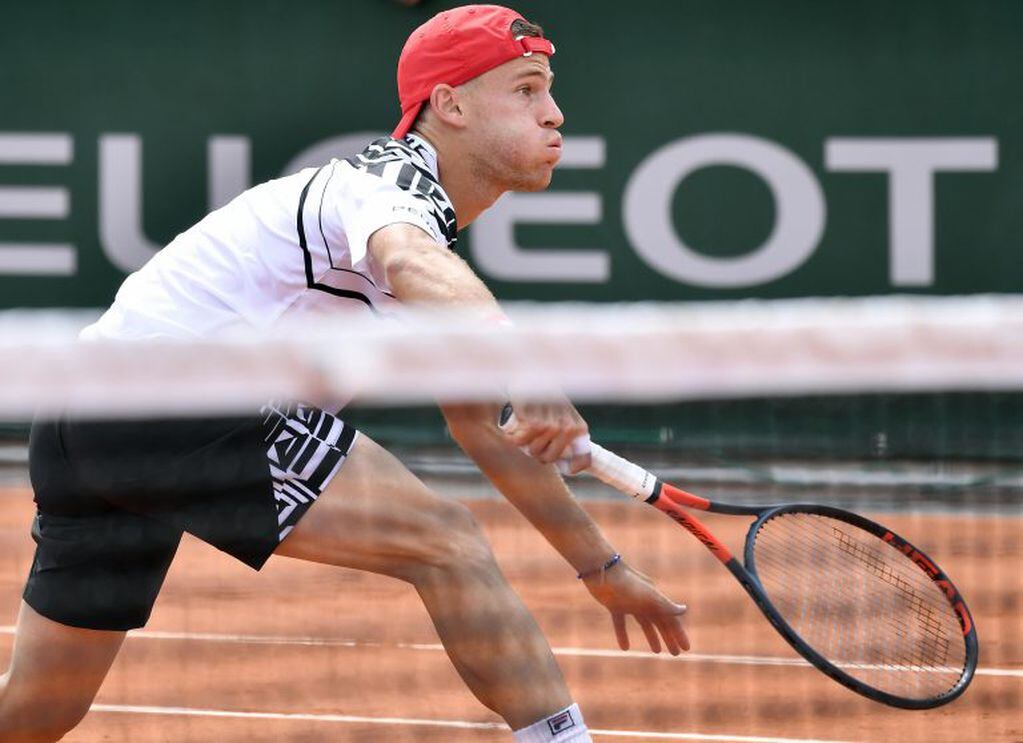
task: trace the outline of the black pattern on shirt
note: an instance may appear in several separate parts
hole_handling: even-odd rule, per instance
[[[453,206],[428,164],[426,144],[413,133],[400,140],[387,137],[372,141],[363,152],[345,160],[353,167],[392,182],[424,203],[446,241],[449,248],[454,249],[457,239],[457,222]]]

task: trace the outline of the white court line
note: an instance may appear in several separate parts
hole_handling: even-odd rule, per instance
[[[413,718],[379,717],[333,714],[254,712],[174,707],[95,704],[91,706],[91,712],[132,714],[277,720],[386,725],[400,725],[489,730],[509,730],[503,723]],[[676,733],[621,730],[591,729],[590,733],[597,736],[675,740],[742,743],[845,743],[837,740],[789,738],[695,733]]]
[[[180,632],[149,630],[132,630],[128,637],[144,640],[172,640],[240,644],[359,648],[383,647],[416,651],[445,652],[440,643],[386,643],[348,639],[305,636],[286,636]],[[809,661],[796,657],[685,653],[679,656],[672,656],[666,653],[656,654],[650,651],[601,649],[569,647],[553,647],[553,651],[556,656],[655,660],[673,662],[703,663],[726,665],[810,667]],[[1023,678],[1023,669],[997,668],[978,668],[975,675],[982,676]],[[0,634],[14,634],[14,626],[0,626]]]

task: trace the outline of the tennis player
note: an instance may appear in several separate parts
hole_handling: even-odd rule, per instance
[[[480,529],[464,506],[431,492],[394,457],[329,411],[300,404],[268,404],[257,415],[240,419],[104,422],[63,419],[36,423],[30,438],[30,470],[38,511],[31,531],[38,547],[23,596],[11,666],[0,682],[0,741],[56,741],[85,716],[129,629],[145,625],[183,532],[188,531],[258,570],[272,554],[381,573],[410,582],[421,597],[455,666],[474,694],[508,723],[518,741],[586,741],[590,735],[536,622],[506,582]],[[553,45],[539,28],[505,7],[478,4],[442,12],[411,33],[397,65],[402,116],[391,137],[374,141],[359,155],[254,187],[183,233],[122,285],[111,308],[82,335],[87,339],[206,338],[240,325],[260,329],[303,315],[366,312],[386,315],[402,302],[462,309],[486,322],[502,316],[492,294],[454,251],[458,233],[505,192],[545,189],[560,158],[562,114],[551,95]],[[443,410],[454,438],[498,488],[572,565],[594,597],[610,610],[618,643],[627,649],[626,615],[636,618],[653,651],[689,649],[680,615],[685,611],[629,566],[572,497],[553,464],[588,429],[569,402],[521,399],[511,391],[519,426],[508,436],[497,427],[498,405],[447,405]],[[571,467],[577,471],[589,464],[586,449],[576,447]]]

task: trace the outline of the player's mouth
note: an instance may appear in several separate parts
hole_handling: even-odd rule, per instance
[[[562,153],[562,139],[560,135],[557,138],[547,145],[548,152],[552,155],[554,164],[555,164],[561,159]]]

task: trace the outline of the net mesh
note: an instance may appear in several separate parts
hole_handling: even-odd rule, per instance
[[[35,510],[27,469],[26,442],[30,417],[71,410],[101,419],[252,414],[270,399],[299,399],[342,410],[340,418],[389,450],[431,491],[466,505],[485,534],[503,573],[537,620],[591,729],[642,740],[943,740],[1014,740],[1023,703],[1023,337],[1023,304],[1016,297],[904,298],[618,307],[508,307],[517,325],[508,331],[436,316],[315,323],[280,331],[192,342],[75,343],[75,336],[90,316],[1,314],[0,333],[0,671],[11,656],[21,593],[35,551],[30,529]],[[883,523],[931,556],[954,581],[974,613],[982,664],[965,695],[939,710],[907,713],[859,697],[808,666],[777,634],[741,588],[704,547],[659,513],[583,476],[569,479],[569,487],[628,564],[650,576],[667,595],[688,605],[685,621],[693,649],[677,658],[649,653],[639,628],[630,620],[631,651],[618,650],[608,613],[575,581],[575,572],[486,480],[455,444],[434,401],[490,398],[510,380],[536,395],[559,385],[579,402],[594,439],[697,495],[740,504],[814,502],[846,508]],[[130,633],[93,710],[73,735],[75,740],[337,740],[454,741],[507,740],[499,720],[466,691],[414,589],[400,581],[361,571],[273,557],[259,574],[186,534],[146,628]],[[944,627],[949,658],[938,664],[935,634],[907,622],[905,646],[928,654],[895,660],[913,671],[881,674],[918,692],[954,684],[959,672],[922,672],[923,665],[957,667],[958,626]],[[831,642],[881,638],[884,626],[871,614],[869,623],[848,620],[841,638],[822,639],[849,672],[875,679],[880,655],[856,656]],[[701,521],[738,555],[749,520],[710,513]],[[865,581],[853,581],[835,596],[834,611],[849,612]],[[916,616],[900,603],[889,609],[896,616]]]
[[[754,550],[757,572],[767,594],[785,621],[819,654],[857,680],[883,692],[906,699],[923,700],[936,698],[952,690],[965,671],[966,647],[956,613],[934,582],[903,554],[871,534],[845,522],[822,515],[786,512],[765,520],[755,535]]]

